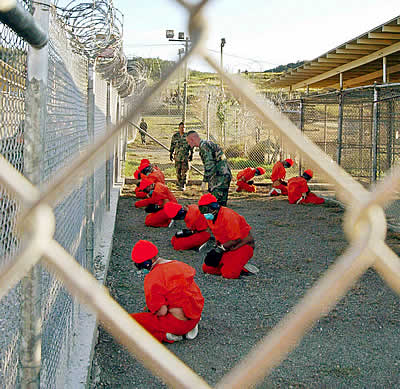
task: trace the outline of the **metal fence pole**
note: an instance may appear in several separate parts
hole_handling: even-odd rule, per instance
[[[300,124],[300,130],[303,134],[304,132],[304,119],[305,121],[304,112],[304,99],[300,99]],[[299,175],[303,174],[302,173],[302,157],[300,157],[299,162]]]
[[[87,181],[86,204],[86,257],[88,265],[88,269],[93,273],[94,251],[94,192],[95,194],[94,185],[94,177],[95,169],[91,168],[90,174],[88,176]],[[94,140],[94,126],[95,104],[94,88],[93,65],[89,63],[88,70],[88,78],[87,117],[88,139],[89,144],[93,144]]]
[[[47,95],[48,63],[49,51],[47,45],[40,49],[34,49],[30,47],[28,53],[27,68],[26,119],[24,133],[24,171],[27,178],[35,185],[40,187],[42,179],[44,151],[42,145],[47,122]],[[40,283],[40,268],[36,266],[21,280],[21,339],[19,356],[21,365],[20,374],[20,385],[22,389],[39,389],[40,383],[42,329]],[[44,0],[42,5],[35,7],[34,18],[43,29],[44,34],[48,35],[49,17],[49,2]]]
[[[342,145],[343,139],[343,107],[344,95],[342,90],[340,90],[339,95],[338,117],[338,123],[337,144],[337,165],[341,165],[342,152],[342,148],[343,144]]]
[[[210,138],[210,134],[209,130],[210,124],[209,110],[211,95],[209,92],[207,100],[206,115],[206,128],[207,140],[211,139]]]
[[[386,170],[391,168],[393,159],[393,100],[389,100],[387,103],[388,118],[387,125],[387,168]]]
[[[374,85],[373,104],[373,116],[372,139],[372,161],[371,182],[375,182],[377,178],[378,151],[378,138],[379,130],[378,126],[379,120],[379,105],[378,107],[379,92],[378,88]]]
[[[111,200],[111,185],[112,177],[111,162],[111,158],[112,153],[110,153],[108,147],[105,154],[106,158],[106,181],[105,179],[106,187],[106,210],[110,212]],[[106,131],[109,132],[111,128],[111,117],[110,108],[111,100],[110,102],[111,94],[111,88],[110,83],[111,82],[107,81],[106,105]]]
[[[184,82],[183,101],[183,107],[182,120],[185,124],[186,126],[187,103],[187,93],[188,73],[188,65],[187,60],[186,58],[184,65]],[[190,38],[186,37],[185,46],[185,57],[188,53],[189,43],[189,39]]]

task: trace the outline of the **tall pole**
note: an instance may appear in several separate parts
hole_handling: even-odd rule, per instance
[[[223,68],[223,47],[225,46],[226,42],[225,38],[221,38],[220,53],[221,53],[220,58],[220,64],[222,70]],[[223,80],[221,76],[221,90],[223,90]]]
[[[42,49],[29,48],[27,62],[26,118],[24,132],[24,174],[33,184],[40,188],[43,183],[44,140],[47,124],[47,100],[48,66],[49,50],[47,44]],[[20,323],[21,333],[21,338],[19,351],[20,377],[19,389],[40,389],[40,383],[42,336],[41,293],[40,285],[41,281],[41,271],[39,266],[34,266],[21,281],[21,319]],[[33,17],[34,21],[41,27],[43,35],[47,37],[49,22],[49,12],[48,7],[35,7]],[[49,6],[50,0],[44,0],[41,4]]]
[[[182,120],[186,125],[186,120],[187,100],[187,75],[188,77],[187,70],[187,60],[185,60],[184,73],[184,88],[183,95],[184,93],[183,100],[183,109]],[[186,36],[185,45],[185,56],[187,55],[188,51],[189,38],[187,37]]]
[[[180,91],[180,70],[179,68],[178,75],[178,88],[177,93],[178,93],[177,98],[178,102],[177,100],[178,112],[180,109],[180,104],[181,100]],[[183,53],[183,49],[178,49],[179,63],[181,60],[181,54]]]

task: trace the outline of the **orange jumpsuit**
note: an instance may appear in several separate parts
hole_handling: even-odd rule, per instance
[[[171,242],[172,245],[175,250],[188,250],[193,248],[198,247],[209,240],[211,236],[209,232],[207,231],[208,225],[206,220],[199,210],[198,206],[196,204],[192,204],[188,206],[188,210],[184,219],[185,222],[188,229],[196,232],[192,235],[187,237],[182,237],[178,238],[175,236],[172,237]]]
[[[231,209],[225,207],[221,207],[214,224],[214,221],[207,220],[207,224],[213,233],[217,241],[222,244],[231,240],[244,239],[250,232],[251,228],[247,223],[243,217]],[[224,253],[218,267],[213,267],[209,266],[204,263],[202,268],[204,272],[217,275],[221,275],[225,278],[238,278],[240,275],[244,265],[248,262],[253,255],[253,248],[249,245],[245,245],[233,251],[228,251]]]
[[[166,185],[156,182],[153,192],[150,198],[143,199],[135,202],[135,208],[145,207],[151,204],[155,204],[163,207],[164,203],[170,201],[177,203],[177,201],[175,197]],[[162,209],[154,213],[150,213],[146,216],[145,223],[147,226],[158,227],[167,227],[171,220],[166,214],[163,209]]]
[[[286,170],[284,167],[282,162],[278,161],[273,167],[271,177],[270,176],[272,183],[272,188],[269,194],[271,196],[287,195],[288,191],[287,186],[283,185],[282,182],[285,179],[286,175]]]
[[[290,204],[304,204],[308,203],[317,204],[322,204],[325,200],[311,192],[309,192],[303,200],[302,193],[308,193],[309,189],[306,179],[302,177],[298,176],[299,177],[294,177],[288,180],[288,199]]]
[[[173,343],[173,341],[166,340],[166,333],[172,333],[176,335],[184,335],[195,327],[200,319],[204,304],[204,299],[198,286],[194,280],[195,269],[188,265],[179,261],[172,260],[166,263],[156,264],[149,274],[146,275],[144,282],[144,289],[147,308],[151,312],[134,313],[130,315],[158,340]],[[178,319],[170,313],[164,316],[158,316],[155,314],[164,304],[169,308],[182,308],[185,316],[189,320],[182,320]]]
[[[256,192],[256,187],[253,185],[249,185],[247,182],[251,180],[255,175],[256,169],[249,167],[239,172],[237,176],[237,184],[235,184],[239,187],[235,191],[239,192],[243,190],[249,192]]]
[[[152,172],[148,175],[145,177],[148,179],[155,183],[155,182],[159,182],[163,184],[165,184],[165,177],[162,171],[156,166],[154,166]],[[142,198],[142,199],[147,197],[147,194],[139,189],[139,187],[135,187],[135,192],[136,198]]]

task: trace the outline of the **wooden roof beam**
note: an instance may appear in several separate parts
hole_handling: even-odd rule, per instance
[[[383,69],[354,78],[344,81],[344,87],[347,88],[351,87],[356,86],[367,81],[370,81],[375,79],[382,78],[383,74]],[[396,65],[388,68],[388,74],[393,73],[399,72],[400,70],[400,64]],[[332,87],[338,87],[339,84],[333,84]]]
[[[337,64],[346,63],[349,61],[345,59],[340,59],[326,58],[320,57],[322,58],[318,58],[318,62],[325,63],[330,63]]]
[[[348,63],[342,65],[338,67],[327,71],[322,74],[318,75],[306,80],[300,82],[293,85],[294,89],[303,87],[307,85],[311,85],[318,82],[331,77],[347,71],[361,66],[369,63],[378,59],[396,52],[400,50],[400,42],[399,42],[387,47],[355,60]]]
[[[386,25],[388,26],[384,25],[386,26],[382,26],[382,32],[383,32],[400,33],[400,26]]]
[[[325,56],[327,56],[327,58],[346,59],[356,59],[360,58],[361,55],[353,54],[339,54],[329,53]]]
[[[399,40],[400,38],[400,34],[393,33],[377,32],[372,32],[368,33],[368,38],[385,39],[392,39]]]
[[[360,45],[356,44],[346,44],[346,48],[349,49],[360,49],[374,51],[378,50],[382,48],[382,45],[368,45],[364,44]]]
[[[336,49],[336,53],[341,54],[367,54],[371,53],[371,50],[367,50],[361,49],[360,50],[356,49],[348,49],[343,48],[339,49]],[[361,45],[360,47],[362,47]]]
[[[359,38],[361,39],[357,39],[357,43],[362,45],[365,44],[379,45],[386,46],[395,43],[393,40],[383,39],[377,39],[363,38]],[[399,37],[400,39],[400,36]]]

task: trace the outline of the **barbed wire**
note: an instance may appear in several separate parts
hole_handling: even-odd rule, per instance
[[[121,98],[125,98],[135,92],[140,94],[146,86],[150,74],[149,70],[144,68],[147,65],[143,62],[141,71],[134,72],[134,75],[129,74],[127,68],[127,59],[123,51],[123,15],[118,9],[114,7],[112,0],[95,0],[88,2],[82,2],[79,0],[73,0],[64,8],[56,7],[58,16],[61,20],[65,29],[70,36],[73,47],[77,52],[83,53],[88,57],[89,61],[95,65],[95,70],[106,80],[110,81],[117,90]]]

